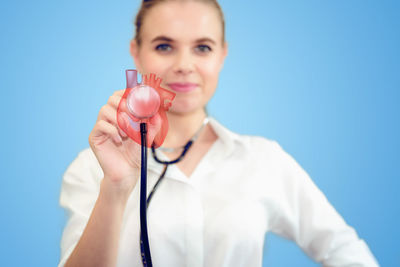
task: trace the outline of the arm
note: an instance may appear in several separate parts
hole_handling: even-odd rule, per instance
[[[121,194],[110,185],[107,184],[108,180],[103,178],[99,195],[85,229],[79,241],[65,265],[66,267],[75,266],[115,266],[118,253],[118,247],[120,230],[126,202],[127,198],[121,196]]]
[[[61,245],[61,258],[59,266],[114,266],[117,258],[119,235],[125,207],[129,194],[124,192],[119,188],[110,183],[110,179],[102,178],[103,174],[99,165],[94,155],[89,148],[79,154],[66,171],[64,175],[60,197],[60,205],[68,212],[68,220],[64,230]]]
[[[326,266],[378,266],[378,264],[364,241],[359,238],[355,230],[347,224],[328,201],[324,195],[311,180],[307,173],[300,167],[294,159],[279,147],[279,161],[281,165],[282,173],[282,184],[281,193],[283,198],[279,206],[278,214],[272,225],[273,231],[287,238],[294,240],[310,257]]]
[[[123,94],[123,90],[115,92],[106,105],[101,108],[95,125],[89,136],[89,142],[91,149],[81,153],[68,169],[64,176],[60,199],[60,203],[69,213],[69,218],[63,234],[61,246],[62,254],[59,266],[99,266],[112,266],[116,264],[118,253],[118,246],[121,226],[126,203],[139,178],[140,170],[140,146],[130,139],[117,126],[117,108]],[[154,137],[161,126],[161,121],[155,121],[148,133],[149,143],[153,142]]]

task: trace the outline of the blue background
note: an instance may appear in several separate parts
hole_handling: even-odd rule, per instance
[[[221,2],[225,14],[230,52],[221,75],[219,87],[208,108],[209,112],[232,130],[246,134],[261,135],[278,141],[284,149],[295,157],[346,220],[368,244],[382,266],[400,266],[399,195],[399,152],[400,26],[400,1],[345,0],[331,1],[243,1],[225,0]],[[59,259],[59,244],[65,218],[58,202],[62,174],[78,152],[88,146],[87,140],[100,108],[115,90],[124,88],[124,69],[134,67],[127,48],[134,30],[132,22],[139,1],[44,1],[19,0],[2,2],[0,11],[1,53],[0,86],[3,100],[0,106],[2,117],[1,137],[0,232],[0,256],[2,266],[55,266]],[[268,233],[265,248],[264,266],[316,266],[295,244]]]

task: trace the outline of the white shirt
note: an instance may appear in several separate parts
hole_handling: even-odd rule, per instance
[[[296,242],[310,257],[326,266],[379,266],[364,241],[359,238],[354,229],[347,225],[296,161],[275,142],[261,137],[238,135],[225,128],[214,119],[210,118],[210,123],[218,138],[189,178],[182,173],[176,165],[169,166],[165,177],[158,187],[153,196],[147,212],[150,249],[154,266],[222,267],[262,267],[263,246],[266,232],[271,231]],[[63,266],[80,238],[99,194],[100,184],[103,175],[101,167],[90,148],[82,151],[69,167],[64,175],[59,203],[68,211],[69,218],[64,231],[61,243],[61,258],[59,266]],[[139,237],[140,226],[139,217],[139,181],[128,200],[123,220],[117,265],[121,267],[142,266],[140,254]],[[163,165],[158,164],[149,154],[148,163],[148,193],[162,172]],[[159,158],[167,159],[162,153],[158,151]]]

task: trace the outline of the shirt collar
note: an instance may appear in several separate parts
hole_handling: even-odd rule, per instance
[[[213,117],[209,117],[209,123],[212,128],[218,137],[216,142],[220,142],[221,147],[219,149],[221,153],[220,156],[224,158],[228,157],[234,150],[236,144],[240,139],[239,135],[231,131],[224,126],[220,123]],[[153,158],[151,150],[149,148],[148,153],[148,166],[153,170],[161,174],[163,168],[162,164],[157,163]],[[162,160],[169,160],[162,152],[158,150],[157,153],[158,158]]]
[[[217,135],[218,136],[218,140],[216,141],[220,141],[222,143],[225,157],[230,155],[234,150],[235,146],[235,143],[239,141],[241,137],[237,134],[231,131],[221,124],[215,119],[213,117],[209,117],[210,121],[209,122],[214,131]]]

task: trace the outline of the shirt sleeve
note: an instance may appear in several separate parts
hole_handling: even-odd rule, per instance
[[[67,221],[63,233],[61,241],[61,255],[58,267],[62,267],[66,262],[81,237],[98,196],[100,188],[100,184],[102,173],[101,169],[93,153],[90,149],[87,149],[82,151],[74,161],[70,165],[64,174],[61,188],[60,199],[60,205],[65,211],[67,215]]]
[[[303,250],[308,255],[316,261],[321,263],[325,266],[363,266],[374,267],[379,265],[365,242],[359,238],[355,230],[347,224],[334,208],[323,194],[312,181],[308,175],[290,155],[285,152],[277,144],[279,164],[281,170],[280,193],[284,199],[280,199],[278,213],[272,224],[272,231],[284,237],[295,241]]]

